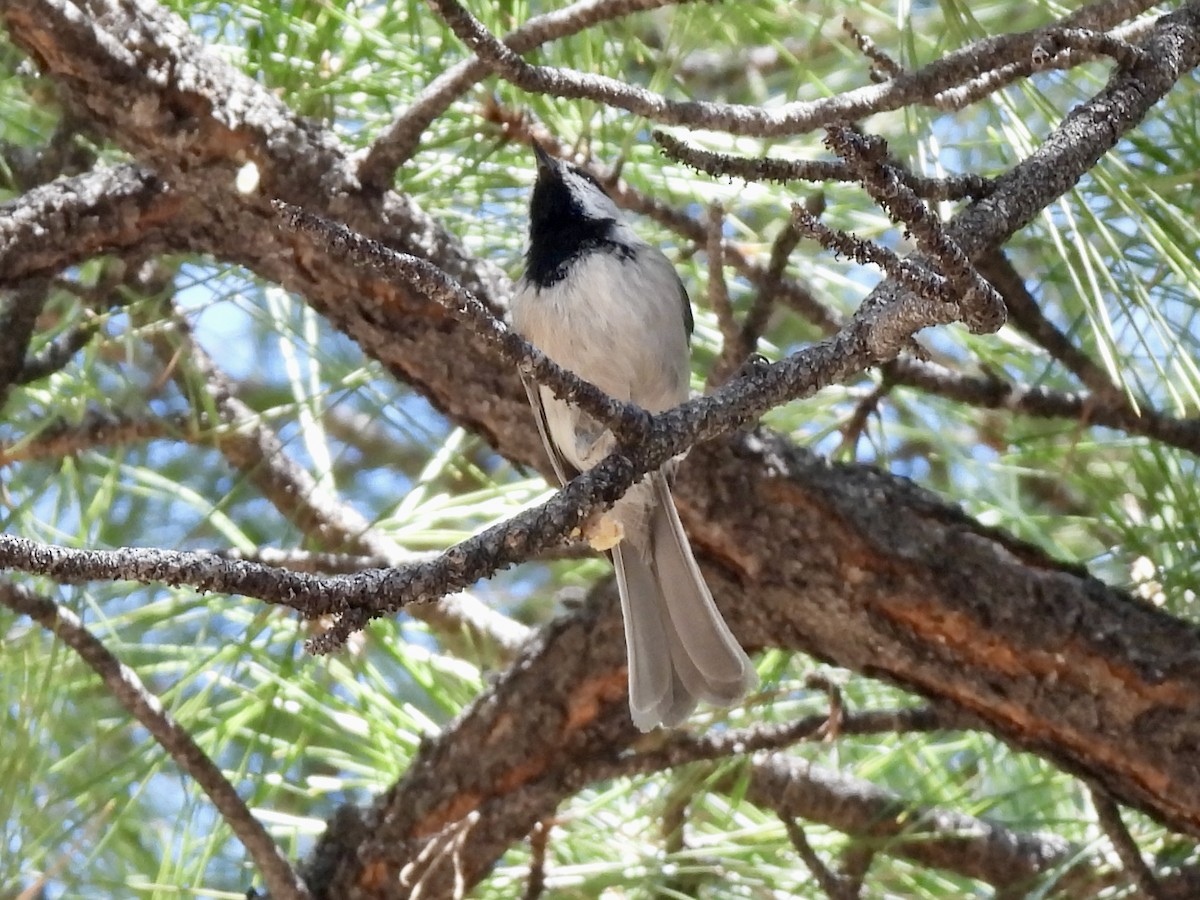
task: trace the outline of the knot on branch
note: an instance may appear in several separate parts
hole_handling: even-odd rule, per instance
[[[965,292],[960,301],[960,316],[962,321],[973,334],[987,334],[997,332],[1007,321],[1007,310],[1002,297],[991,284],[981,278],[976,278],[970,288]]]

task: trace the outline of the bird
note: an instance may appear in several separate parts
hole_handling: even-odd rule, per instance
[[[616,398],[656,414],[685,402],[689,397],[690,347],[693,318],[689,297],[673,265],[659,249],[638,236],[592,173],[553,156],[534,140],[537,173],[529,203],[529,239],[524,271],[514,289],[510,313],[515,330],[552,360]],[[592,546],[610,551],[621,602],[628,659],[629,704],[632,723],[641,731],[678,726],[689,717],[699,700],[725,707],[733,705],[758,683],[755,668],[724,620],[699,569],[669,489],[675,460],[637,481],[592,530]],[[539,432],[557,478],[563,484],[603,460],[616,445],[612,432],[581,409],[556,397],[551,389],[522,375]]]

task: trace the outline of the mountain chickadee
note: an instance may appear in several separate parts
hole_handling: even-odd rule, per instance
[[[620,400],[634,403],[655,414],[688,400],[690,341],[693,322],[688,295],[669,260],[624,224],[618,208],[591,174],[553,158],[534,142],[538,171],[530,206],[530,235],[526,271],[517,286],[511,309],[516,330],[556,362]],[[756,672],[719,613],[697,565],[670,494],[668,466],[635,484],[605,517],[624,618],[632,721],[641,730],[682,723],[699,700],[730,706],[758,682]],[[613,435],[580,410],[556,398],[551,390],[526,380],[526,388],[544,444],[561,483],[602,460],[615,446]],[[594,535],[592,545],[605,549]]]

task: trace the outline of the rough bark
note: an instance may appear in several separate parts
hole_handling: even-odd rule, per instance
[[[739,637],[749,647],[788,647],[911,688],[972,723],[1102,784],[1111,794],[1190,835],[1200,833],[1200,631],[973,520],[913,484],[862,466],[834,466],[770,434],[758,433],[697,447],[682,470],[676,494],[715,596]],[[455,872],[482,874],[503,851],[580,786],[573,774],[598,759],[613,759],[638,737],[626,718],[619,623],[611,604],[569,616],[550,627],[498,685],[423,751],[403,780],[368,813],[370,843],[344,855],[328,897],[387,897],[399,871],[434,836],[473,813],[480,815],[456,856],[433,854],[433,864],[419,869],[429,885],[446,885]]]

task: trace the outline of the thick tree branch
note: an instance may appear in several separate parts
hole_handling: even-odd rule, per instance
[[[1200,834],[1200,782],[1192,764],[1200,733],[1200,631],[1051,561],[1037,550],[980,527],[918,488],[861,467],[831,466],[766,434],[697,447],[680,473],[676,496],[689,521],[703,523],[692,532],[718,601],[744,644],[796,648],[937,697],[956,725],[981,725],[1070,769],[1101,778],[1110,789],[1179,830]],[[619,623],[611,607],[606,618],[589,611],[562,620],[451,730],[425,749],[404,780],[372,812],[373,855],[392,847],[405,860],[424,838],[473,809],[498,833],[477,827],[466,851],[482,872],[510,840],[518,840],[585,781],[628,771],[618,754],[636,737],[625,717]],[[360,861],[346,856],[340,887],[357,883],[375,855]],[[681,761],[694,759],[681,736],[668,741]],[[480,745],[496,763],[480,769]],[[775,553],[781,539],[790,551],[784,560]],[[358,897],[384,896],[364,888]]]
[[[655,772],[671,766],[774,747],[819,734],[826,717],[817,716],[784,725],[741,732],[675,733],[625,756],[618,753],[634,736],[624,725],[620,648],[606,643],[620,628],[609,598],[608,608],[594,606],[549,628],[542,642],[453,728],[426,747],[402,783],[367,814],[366,829],[377,837],[366,860],[346,856],[327,896],[383,897],[392,850],[399,841],[398,860],[410,859],[426,841],[470,810],[516,839],[578,788],[595,780]],[[820,770],[794,758],[768,755],[756,760],[750,780],[752,802],[837,828],[894,854],[1007,888],[1056,873],[1064,897],[1089,897],[1112,876],[1092,869],[1067,842],[1049,835],[1021,834],[950,810],[915,810],[904,799],[862,782]],[[843,719],[843,734],[962,725],[957,715],[931,710],[908,710],[897,713],[850,713]],[[504,843],[477,823],[462,849],[467,874],[485,871],[493,852],[502,852]],[[779,600],[820,607],[842,588],[831,583],[817,599],[794,591]],[[722,577],[717,592],[723,601],[741,593],[744,575]],[[497,760],[480,771],[479,739],[491,735],[486,758]],[[449,872],[425,872],[428,885],[437,885]],[[727,606],[743,623],[756,612]],[[875,476],[860,469],[867,493]],[[845,620],[834,615],[830,629],[844,628]],[[512,722],[513,710],[520,710],[522,726]],[[329,841],[335,841],[339,830],[332,825]],[[839,503],[849,506],[855,499],[847,495]],[[837,551],[821,546],[815,555]],[[762,531],[779,522],[759,524]]]
[[[158,177],[130,164],[94,171],[39,187],[0,207],[0,285],[14,285],[38,273],[50,275],[98,255],[135,247],[150,254],[174,247],[176,242],[167,238],[171,222],[184,203],[179,195],[170,191]]]

